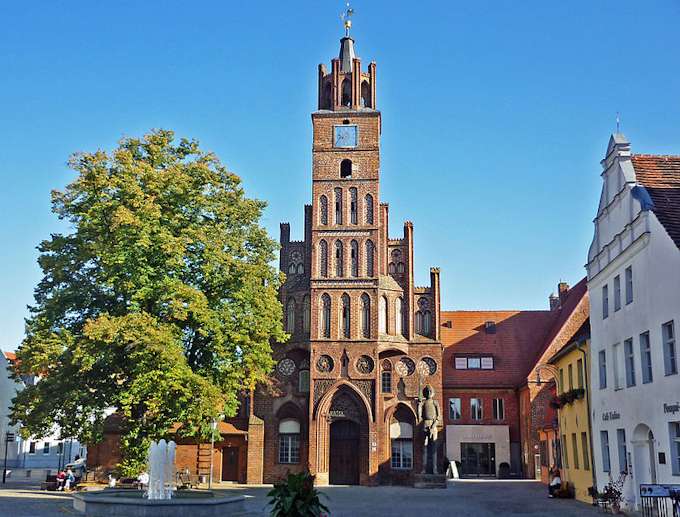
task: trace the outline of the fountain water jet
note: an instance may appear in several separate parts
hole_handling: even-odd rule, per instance
[[[174,441],[167,442],[162,438],[159,442],[153,441],[149,448],[148,454],[149,482],[147,494],[147,498],[151,500],[162,500],[171,499],[174,493],[176,487],[175,482],[175,455],[176,445]]]

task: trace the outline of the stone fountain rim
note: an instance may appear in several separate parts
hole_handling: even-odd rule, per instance
[[[144,498],[125,497],[115,496],[111,494],[130,494],[130,489],[110,489],[105,491],[85,492],[73,494],[73,498],[81,500],[86,503],[109,503],[121,505],[138,506],[183,506],[181,505],[194,506],[205,505],[209,506],[241,501],[245,501],[245,496],[241,495],[237,496],[220,496],[201,498],[186,498],[156,499],[152,500]]]

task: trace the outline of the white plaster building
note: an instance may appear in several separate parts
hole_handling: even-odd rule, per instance
[[[1,478],[5,452],[5,436],[8,431],[14,435],[15,440],[7,444],[7,467],[11,474],[11,479],[43,479],[47,472],[53,473],[59,468],[73,462],[78,455],[81,459],[86,457],[86,448],[75,439],[61,439],[57,430],[49,437],[22,439],[19,434],[20,426],[9,426],[9,407],[17,392],[24,388],[24,384],[11,379],[8,367],[14,359],[14,354],[6,352],[0,352],[0,476]],[[25,383],[37,382],[35,378],[26,378]]]
[[[623,495],[630,506],[639,503],[639,483],[680,483],[680,380],[676,334],[680,329],[680,156],[631,155],[630,142],[619,132],[611,137],[602,166],[603,187],[587,264],[592,341],[590,367],[591,374],[592,436],[597,483],[600,489],[623,471],[627,472]]]

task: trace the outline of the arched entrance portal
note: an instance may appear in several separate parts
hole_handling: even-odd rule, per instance
[[[346,484],[350,485],[359,483],[359,453],[360,433],[359,424],[350,420],[337,420],[331,423],[330,430],[330,449],[329,482],[332,484]]]
[[[635,488],[635,497],[639,498],[639,487],[641,483],[657,483],[655,450],[654,443],[654,435],[650,428],[645,424],[640,423],[634,430],[632,444],[634,449],[633,453]]]
[[[346,381],[340,381],[319,402],[315,429],[317,457],[316,474],[320,484],[366,484],[369,479],[369,424],[372,420],[369,406],[362,393],[353,385]]]

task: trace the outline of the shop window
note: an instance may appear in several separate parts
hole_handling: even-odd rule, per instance
[[[295,464],[300,462],[300,425],[298,421],[293,419],[283,419],[279,425],[279,463],[286,464]]]

